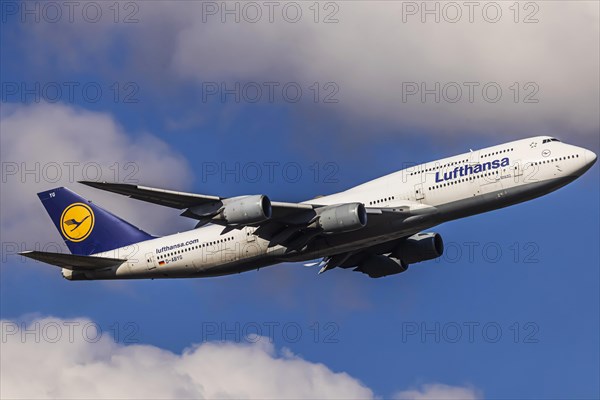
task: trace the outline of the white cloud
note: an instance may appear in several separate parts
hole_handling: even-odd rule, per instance
[[[184,218],[172,218],[179,213],[87,187],[75,182],[83,179],[112,181],[153,185],[164,187],[184,188],[190,186],[192,174],[184,158],[163,141],[148,133],[133,135],[127,132],[107,113],[87,111],[64,105],[42,103],[28,106],[4,104],[0,117],[2,174],[2,190],[0,195],[2,242],[26,243],[24,247],[35,246],[37,242],[42,246],[49,246],[48,251],[57,251],[51,242],[63,244],[35,193],[61,186],[65,186],[135,224],[151,233],[163,233],[172,232],[186,222]]]
[[[422,388],[403,391],[397,393],[392,397],[398,400],[475,400],[483,398],[482,394],[479,391],[472,387],[459,387],[436,383],[432,384],[425,384],[420,387]]]
[[[357,380],[344,372],[334,372],[322,364],[306,361],[285,349],[279,352],[265,340],[252,344],[220,343],[206,343],[192,346],[179,354],[148,345],[118,345],[105,335],[96,342],[96,332],[91,321],[83,319],[68,321],[52,318],[29,321],[28,329],[30,333],[23,339],[19,324],[13,321],[2,321],[2,344],[0,378],[0,397],[4,399],[23,398],[155,398],[258,398],[263,399],[306,398],[373,399],[373,392]],[[36,331],[40,334],[38,344],[32,332]]]
[[[313,23],[314,12],[307,3],[302,6],[303,18],[294,24],[283,21],[280,8],[275,13],[275,23],[269,23],[266,10],[258,23],[233,23],[234,16],[225,16],[228,22],[221,23],[222,13],[207,15],[203,11],[206,2],[180,3],[175,8],[171,3],[147,2],[140,5],[139,23],[132,26],[106,24],[38,24],[28,32],[38,45],[78,58],[62,65],[75,71],[91,57],[96,71],[106,68],[111,57],[101,55],[114,51],[107,43],[107,37],[129,48],[127,66],[140,77],[152,78],[144,86],[162,82],[251,81],[300,81],[305,89],[313,82],[335,81],[339,85],[338,104],[328,109],[352,121],[376,121],[398,131],[409,128],[426,128],[438,135],[461,132],[522,136],[539,133],[596,137],[598,129],[600,21],[599,4],[592,2],[532,2],[539,10],[521,6],[516,24],[513,3],[500,3],[503,17],[496,23],[485,22],[481,4],[475,11],[473,24],[468,21],[469,10],[463,5],[461,22],[451,23],[443,19],[437,24],[430,15],[427,23],[420,23],[420,15],[408,15],[403,22],[403,7],[412,2],[335,2],[339,8],[335,16],[340,22],[332,24]],[[402,82],[426,82],[428,86],[457,82],[462,89],[462,100],[456,103],[428,101],[423,105],[417,96],[410,96],[407,102],[402,101]],[[482,85],[495,81],[503,91],[501,100],[494,104],[485,101],[481,95]],[[535,86],[524,88],[525,82],[534,82],[539,90],[534,96],[540,101],[536,104],[523,104],[524,97],[534,92]],[[467,102],[469,88],[463,82],[479,82],[474,103]],[[522,23],[533,11],[538,23]],[[514,102],[515,82],[520,83],[518,102]],[[72,55],[72,47],[83,49],[79,55]],[[321,10],[320,20],[332,10]],[[97,33],[103,29],[107,35]]]
[[[32,399],[55,398],[73,399],[128,398],[177,399],[184,398],[233,399],[245,398],[268,399],[376,399],[372,390],[355,378],[343,372],[334,372],[325,365],[305,360],[285,348],[278,350],[265,338],[244,343],[224,342],[208,342],[191,346],[179,354],[150,345],[115,343],[109,334],[92,321],[82,318],[65,320],[59,318],[34,316],[20,320],[1,320],[0,397],[4,399]],[[482,394],[474,387],[459,387],[436,383],[423,385],[420,389],[402,391],[395,394],[392,398],[418,400],[428,399],[471,400],[483,398]]]
[[[485,134],[510,131],[520,134],[543,133],[597,135],[599,94],[598,60],[599,36],[598,4],[553,2],[540,5],[537,24],[514,24],[508,5],[503,7],[504,18],[495,25],[476,15],[474,23],[419,23],[419,16],[407,17],[407,23],[402,22],[402,2],[374,3],[366,2],[339,3],[339,24],[316,24],[305,19],[300,26],[289,24],[209,24],[198,22],[181,31],[176,39],[173,68],[176,73],[200,82],[212,79],[263,81],[268,78],[296,80],[305,83],[332,80],[340,86],[338,110],[359,120],[376,120],[392,126],[428,128],[442,135],[463,130]],[[419,95],[408,96],[403,102],[402,89],[405,82],[425,83],[430,90],[439,81],[440,87],[455,81],[462,90],[462,99],[454,104],[444,100],[444,91],[438,104],[430,94],[423,104]],[[481,90],[486,83],[496,83],[502,90],[501,100],[494,104],[485,100]],[[463,82],[477,82],[473,104],[467,100],[469,88]],[[523,104],[524,96],[536,91],[537,104]],[[518,103],[514,102],[515,82],[519,82]],[[454,89],[450,85],[446,97],[455,98]],[[535,82],[534,86],[525,87],[525,82]],[[496,97],[492,89],[488,97]]]

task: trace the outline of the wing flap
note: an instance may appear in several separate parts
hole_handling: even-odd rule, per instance
[[[120,265],[128,260],[103,257],[87,256],[59,253],[36,251],[26,251],[18,254],[26,257],[63,268],[75,271],[88,271],[100,269],[109,268]]]
[[[433,216],[438,213],[438,209],[435,207],[418,203],[407,202],[407,204],[396,207],[383,207],[379,208],[375,207],[367,207],[366,210],[370,221],[380,221],[385,220],[389,222],[401,223],[404,224],[422,221]]]

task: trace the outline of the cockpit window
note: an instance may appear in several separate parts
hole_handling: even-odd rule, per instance
[[[560,140],[554,138],[550,138],[548,139],[544,139],[542,143],[545,144],[545,143],[554,142],[560,142]]]

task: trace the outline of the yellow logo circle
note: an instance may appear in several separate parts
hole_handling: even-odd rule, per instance
[[[89,206],[83,203],[74,203],[66,207],[61,216],[61,230],[64,237],[73,242],[79,242],[85,240],[89,235],[93,229],[95,220],[93,211]]]

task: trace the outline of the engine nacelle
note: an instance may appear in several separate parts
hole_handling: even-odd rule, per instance
[[[444,247],[442,237],[437,233],[418,233],[403,240],[392,252],[392,256],[401,260],[406,264],[411,264],[437,258],[443,254]]]
[[[268,197],[264,195],[251,195],[249,196],[241,196],[227,199],[223,201],[223,210],[219,216],[229,224],[245,224],[258,223],[266,220],[270,218],[272,213],[271,203]]]
[[[361,203],[350,203],[340,205],[327,207],[319,214],[319,218],[317,222],[317,226],[327,233],[337,233],[353,231],[364,227],[367,223],[367,214],[364,205]]]
[[[408,265],[399,259],[382,255],[372,255],[360,263],[355,270],[356,271],[362,272],[368,275],[372,278],[377,278],[404,272],[408,269]]]

